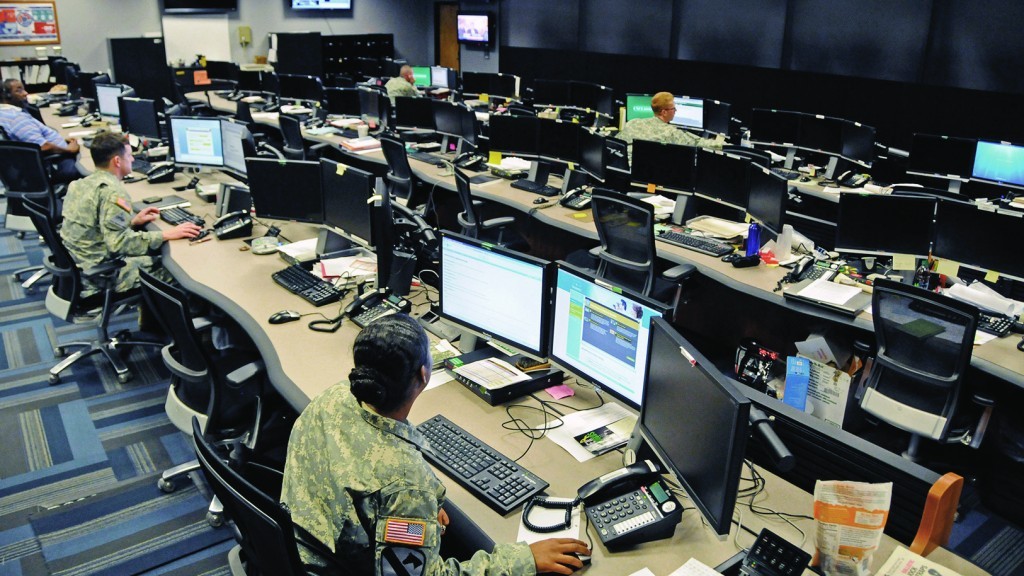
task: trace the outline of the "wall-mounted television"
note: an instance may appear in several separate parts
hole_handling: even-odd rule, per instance
[[[352,0],[291,0],[291,6],[293,10],[348,10],[352,8]]]
[[[457,39],[459,43],[485,46],[491,44],[492,27],[491,26],[491,16],[487,13],[459,13],[457,16]]]
[[[166,14],[208,14],[236,12],[238,8],[238,0],[163,0],[163,12]]]

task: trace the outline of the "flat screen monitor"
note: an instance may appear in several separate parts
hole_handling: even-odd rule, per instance
[[[238,74],[238,81],[237,88],[239,91],[250,92],[257,92],[261,91],[262,82],[260,71],[240,70]]]
[[[431,79],[431,68],[428,66],[411,66],[414,78],[415,85],[420,86],[429,86],[432,84]]]
[[[492,75],[491,82],[491,90],[490,94],[511,97],[517,96],[518,92],[518,84],[519,78],[514,75],[500,73]]]
[[[540,127],[539,138],[539,151],[541,158],[568,163],[579,163],[579,144],[580,132],[584,130],[579,124],[557,120],[542,119],[538,122]]]
[[[729,134],[730,130],[731,110],[731,104],[716,100],[704,99],[704,122],[703,129],[706,131],[721,134]]]
[[[675,114],[670,123],[674,125],[695,130],[703,130],[703,113],[704,99],[692,98],[685,96],[677,96],[674,98]]]
[[[224,61],[206,60],[206,67],[208,77],[212,79],[238,81],[240,77],[240,69],[238,64],[228,61]]]
[[[656,318],[651,321],[647,375],[638,427],[643,439],[665,466],[679,481],[712,530],[722,539],[729,535],[749,431],[750,401],[664,319]]]
[[[247,128],[243,123],[235,122],[226,118],[221,118],[221,124],[222,146],[224,162],[224,168],[242,176],[246,175],[246,170],[245,155],[243,141],[250,136]]]
[[[594,83],[575,81],[570,82],[570,101],[572,105],[582,108],[593,110],[608,115],[612,115],[614,111],[614,93],[612,89],[606,86]]]
[[[460,106],[459,109],[459,114],[461,121],[461,127],[462,131],[460,135],[462,141],[471,145],[476,149],[479,144],[478,140],[479,130],[479,122],[474,111]]]
[[[480,94],[484,93],[492,95],[497,95],[509,97],[515,97],[518,91],[517,88],[518,78],[513,75],[479,72],[462,72],[463,92],[473,94]]]
[[[606,146],[606,137],[599,133],[584,129],[580,129],[579,134],[579,144],[580,168],[594,178],[603,182],[606,178],[605,168]]]
[[[111,84],[111,79],[109,75],[105,73],[79,73],[79,76],[85,76],[89,78],[89,80],[83,83],[81,88],[82,92],[82,97],[90,99],[94,101],[97,99],[97,95],[96,88],[97,84]]]
[[[169,120],[170,144],[175,163],[181,165],[211,167],[221,168],[224,164],[224,157],[222,147],[221,122],[219,118],[213,117],[189,117],[171,116]]]
[[[324,221],[324,203],[322,190],[320,162],[282,160],[250,157],[246,159],[248,179],[255,212],[258,217],[318,224]]]
[[[693,191],[697,148],[690,146],[667,144],[644,140],[634,140],[633,147],[631,169],[631,181],[644,185],[653,184],[659,188],[680,193]]]
[[[915,133],[913,136],[907,172],[913,174],[951,179],[968,178],[973,172],[976,150],[977,140],[973,139]]]
[[[120,113],[120,121],[123,131],[136,135],[153,139],[158,139],[162,138],[160,128],[157,102],[153,100],[128,97],[121,97],[119,101]]]
[[[363,246],[370,247],[373,241],[373,208],[370,198],[374,195],[375,178],[372,174],[346,165],[343,170],[339,170],[341,163],[328,159],[321,159],[321,173],[323,197],[323,223],[327,226],[343,232],[345,236]]]
[[[948,259],[979,270],[992,271],[1024,281],[1024,260],[1020,257],[1017,239],[1024,237],[1024,218],[1014,214],[982,210],[973,204],[940,199],[936,216],[936,229],[933,255],[941,259]]]
[[[609,137],[605,139],[605,161],[606,169],[617,173],[629,175],[631,171],[628,155],[628,146],[626,142],[613,137]]]
[[[751,115],[750,126],[750,135],[751,141],[766,144],[785,146],[796,146],[798,135],[800,127],[800,121],[802,114],[794,112],[754,108]]]
[[[278,79],[281,98],[313,102],[321,102],[324,98],[324,88],[320,79],[317,76],[305,75],[279,74]]]
[[[538,79],[533,81],[533,99],[536,104],[561,106],[574,104],[571,99],[570,92],[570,85],[569,81]]]
[[[237,11],[238,0],[163,0],[163,12],[167,14],[228,13]]]
[[[532,356],[545,357],[548,351],[548,326],[550,282],[550,268],[546,261],[484,242],[448,232],[442,232],[440,248],[440,315],[489,338],[502,342]]]
[[[331,115],[350,116],[357,117],[361,115],[360,91],[356,88],[325,88],[325,95],[327,111]]]
[[[785,209],[788,198],[788,183],[786,179],[773,173],[767,168],[751,162],[748,168],[750,181],[747,210],[751,217],[777,235],[781,232],[784,221]]]
[[[96,84],[95,88],[97,96],[96,98],[99,112],[102,117],[118,118],[120,114],[118,99],[122,92],[122,86],[119,84]]]
[[[462,118],[460,114],[461,107],[453,103],[437,100],[431,100],[433,116],[434,129],[439,133],[457,137],[461,135],[462,131]]]
[[[905,254],[923,258],[930,253],[936,206],[936,198],[850,193],[840,194],[835,249],[840,252],[879,255]]]
[[[748,203],[750,183],[750,173],[748,169],[749,160],[744,158],[726,153],[704,149],[698,149],[695,185],[694,190],[696,194],[708,198],[737,209],[744,210]]]
[[[358,88],[360,103],[361,116],[369,120],[376,122],[383,122],[386,118],[388,111],[388,107],[390,102],[386,96],[376,89],[370,88]]]
[[[1006,142],[993,142],[978,140],[972,173],[972,178],[989,182],[1020,188],[1024,188],[1024,146],[1016,145]]]
[[[653,319],[662,316],[664,309],[660,304],[628,291],[611,285],[560,261],[556,268],[555,286],[551,325],[551,359],[635,409],[640,408],[646,376],[649,330]]]
[[[291,0],[291,6],[293,10],[348,10],[352,8],[352,0]]]
[[[800,119],[797,140],[797,146],[804,149],[835,154],[841,153],[843,146],[843,120],[821,115],[803,114]]]
[[[534,117],[520,117],[496,115],[492,115],[490,119],[490,151],[526,156],[537,156],[539,152],[539,144],[540,122],[545,121]]]
[[[280,97],[280,84],[279,75],[275,72],[262,71],[260,79],[261,79],[260,90],[264,93],[278,97]]]
[[[459,43],[478,45],[489,45],[491,41],[490,31],[491,27],[490,18],[490,14],[482,14],[460,13],[457,16],[457,39]]]
[[[409,97],[395,97],[395,105],[396,127],[400,129],[412,129],[435,130],[433,100],[425,98]]]
[[[455,71],[452,69],[440,66],[430,66],[430,80],[429,85],[442,88],[455,88]]]
[[[651,101],[652,95],[648,94],[637,94],[631,93],[626,95],[625,106],[625,122],[635,119],[653,117],[654,115],[651,105]]]
[[[841,156],[849,160],[854,161],[869,168],[874,162],[874,150],[876,131],[874,127],[850,121],[844,121],[842,132],[842,147]]]

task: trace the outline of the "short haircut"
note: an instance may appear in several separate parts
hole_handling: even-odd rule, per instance
[[[21,84],[21,80],[14,78],[8,78],[3,81],[3,101],[8,103],[14,101],[13,92],[13,87],[15,83]]]
[[[128,143],[128,138],[124,135],[111,132],[101,132],[94,137],[90,146],[90,151],[93,162],[97,167],[103,168],[107,167],[113,157],[122,155],[124,152],[124,148]]]
[[[399,74],[401,76],[403,76],[409,73],[412,73],[413,71],[412,67],[409,65],[402,65],[400,69]]]
[[[667,109],[671,108],[674,104],[674,96],[668,92],[658,92],[651,98],[651,106],[653,111],[657,114]]]

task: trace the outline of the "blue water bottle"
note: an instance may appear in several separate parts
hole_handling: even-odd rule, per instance
[[[745,254],[748,256],[758,255],[760,246],[759,237],[759,227],[756,222],[752,222],[748,229],[748,233]]]

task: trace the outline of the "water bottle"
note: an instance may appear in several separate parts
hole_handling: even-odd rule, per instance
[[[747,241],[745,255],[749,256],[758,255],[760,246],[759,237],[759,227],[756,222],[752,222],[748,229]]]

